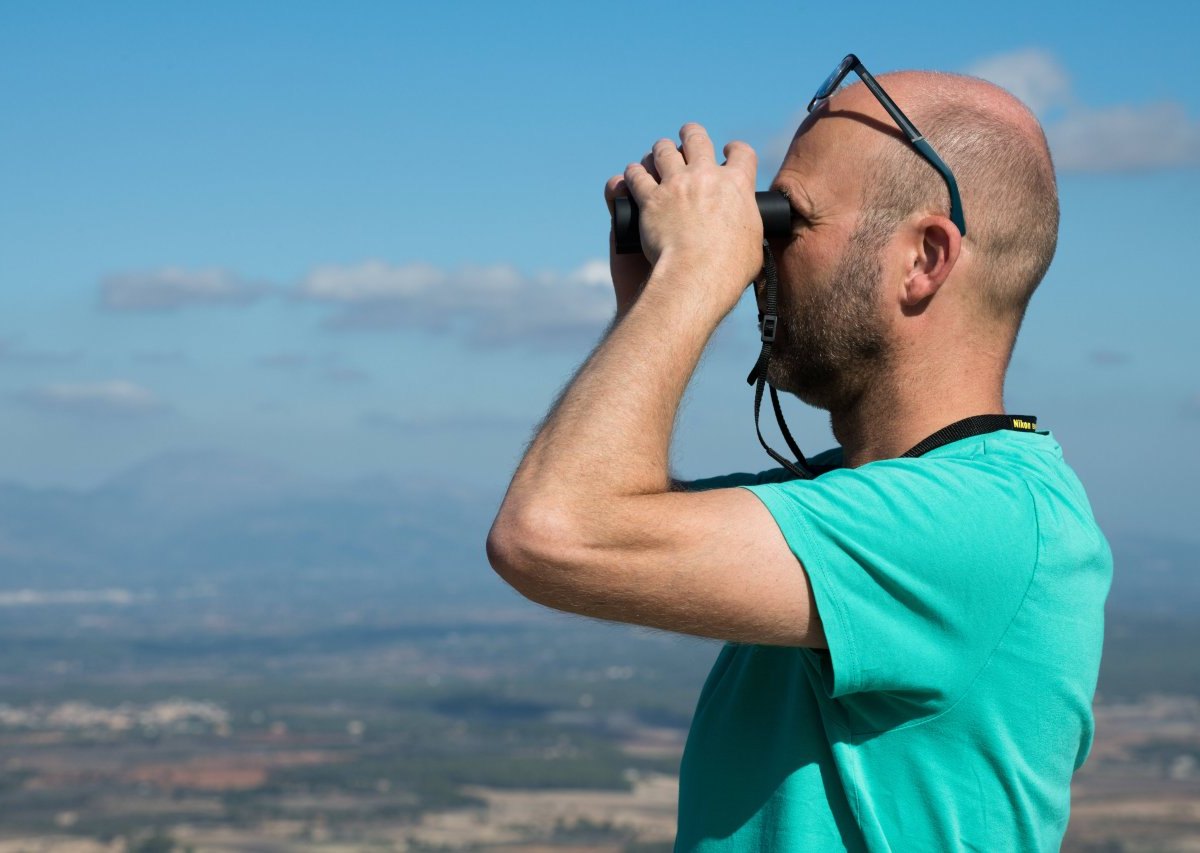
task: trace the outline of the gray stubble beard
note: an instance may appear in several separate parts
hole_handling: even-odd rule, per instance
[[[779,329],[766,379],[779,390],[790,392],[809,405],[835,413],[853,406],[871,384],[882,379],[891,351],[880,311],[878,290],[882,276],[880,253],[890,232],[876,224],[861,223],[850,238],[834,272],[819,294],[810,288],[797,295],[781,287],[779,295]]]

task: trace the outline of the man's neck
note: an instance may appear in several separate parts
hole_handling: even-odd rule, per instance
[[[842,410],[831,412],[832,430],[843,450],[843,465],[849,469],[877,460],[898,457],[938,430],[966,417],[1003,412],[1003,378],[965,370],[939,379],[933,371],[918,380],[899,381],[895,376],[883,378],[864,391],[851,405]]]

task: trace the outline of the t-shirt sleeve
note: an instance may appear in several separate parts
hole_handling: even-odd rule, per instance
[[[943,710],[962,696],[998,645],[1025,597],[1036,567],[1038,543],[1036,509],[1027,485],[1017,476],[968,458],[883,459],[862,467],[832,471],[816,479],[746,485],[768,508],[807,574],[827,641],[829,666],[822,676],[831,699],[872,690],[901,694],[927,711]]]

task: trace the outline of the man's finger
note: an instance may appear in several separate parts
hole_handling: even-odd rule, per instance
[[[661,183],[661,176],[658,171],[654,161],[654,155],[652,150],[641,158],[641,164],[656,182]]]
[[[689,165],[702,162],[715,163],[715,158],[713,145],[705,129],[696,122],[688,122],[682,126],[679,132],[683,157]]]
[[[756,175],[757,163],[757,155],[753,148],[745,142],[735,140],[726,144],[723,149],[726,159],[725,165],[733,167],[745,173],[753,183]]]
[[[684,169],[685,165],[684,157],[679,148],[670,139],[662,138],[655,143],[652,150],[655,165],[662,180],[667,179],[673,174]]]
[[[615,215],[615,210],[614,199],[620,196],[629,196],[629,190],[625,183],[623,174],[618,174],[609,178],[605,186],[604,195],[610,216]]]
[[[624,173],[624,179],[632,197],[640,208],[645,198],[654,191],[659,184],[640,163],[629,163]]]

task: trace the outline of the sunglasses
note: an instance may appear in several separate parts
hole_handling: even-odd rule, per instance
[[[924,137],[887,94],[854,54],[849,54],[842,60],[817,91],[808,105],[808,112],[832,95],[851,71],[855,72],[892,118],[916,150],[945,180],[950,196],[950,218],[963,236],[967,232],[957,183],[951,171]]]

